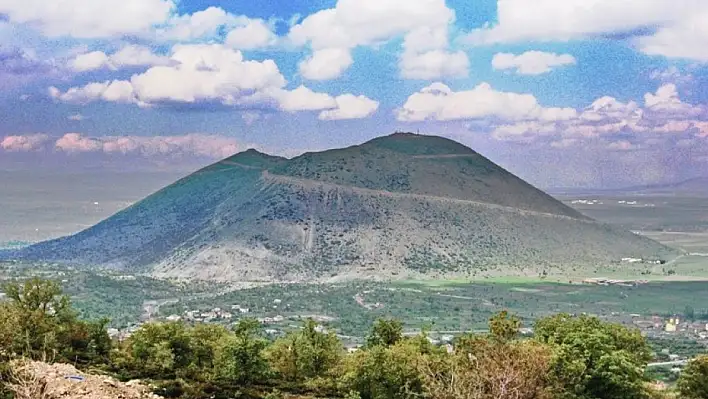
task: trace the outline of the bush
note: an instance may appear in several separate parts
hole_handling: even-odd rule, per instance
[[[628,399],[645,398],[648,394],[645,382],[644,369],[651,358],[649,346],[638,330],[631,330],[621,325],[603,322],[596,318],[584,316],[577,317],[562,314],[541,320],[536,323],[535,333],[538,341],[551,347],[555,353],[549,375],[555,386],[556,394],[563,398],[581,398],[586,399],[623,398]]]
[[[392,346],[376,345],[364,350],[358,351],[347,357],[340,385],[341,392],[358,392],[362,399],[399,399],[416,397],[423,393],[423,377],[420,371],[422,363],[427,356],[439,356],[442,352],[438,349],[433,347],[424,336],[402,339]]]
[[[379,346],[377,345],[390,346],[394,345],[403,339],[403,326],[401,322],[397,320],[385,319],[380,319],[375,322],[370,333],[366,338],[366,343],[368,347]]]
[[[94,323],[79,320],[68,298],[62,294],[61,288],[55,282],[38,279],[31,279],[22,284],[10,283],[3,287],[9,301],[0,303],[0,314],[4,315],[0,323],[0,352],[9,357],[25,357],[36,360],[55,360],[77,364],[106,364],[111,348],[111,342],[106,331],[107,319]]]
[[[301,381],[329,375],[339,364],[344,354],[342,344],[333,332],[326,333],[317,331],[317,324],[311,319],[306,321],[302,330],[288,334],[274,343],[267,352],[267,357],[274,370],[283,378],[289,381]]]
[[[677,386],[682,398],[691,399],[708,399],[708,355],[702,355],[689,362],[682,372],[677,384]]]
[[[246,319],[241,321],[234,327],[234,333],[223,337],[215,351],[214,358],[214,363],[217,379],[229,384],[249,385],[255,383],[264,381],[269,371],[269,367],[263,353],[269,342],[263,338],[260,323],[253,319]]]

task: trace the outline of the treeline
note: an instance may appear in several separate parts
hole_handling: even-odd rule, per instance
[[[106,331],[106,320],[91,322],[80,320],[56,283],[35,279],[21,284],[11,284],[3,288],[8,300],[0,303],[0,369],[1,398],[13,398],[13,393],[6,386],[13,373],[12,366],[17,359],[30,359],[74,364],[85,370],[107,373],[124,380],[141,379],[154,385],[156,394],[174,398],[258,398],[303,397],[379,399],[427,398],[432,399],[642,399],[669,397],[667,393],[656,390],[645,376],[645,368],[651,357],[650,347],[639,332],[591,317],[562,314],[540,320],[534,325],[534,338],[519,337],[520,320],[504,311],[490,319],[488,334],[463,336],[456,340],[453,351],[431,344],[424,333],[405,338],[401,323],[394,320],[380,320],[373,325],[363,347],[349,354],[334,333],[321,330],[314,321],[309,320],[299,329],[273,341],[266,338],[259,323],[251,319],[240,320],[232,329],[210,324],[154,323],[144,325],[124,342],[110,341]],[[708,357],[701,357],[690,363],[683,372],[674,395],[689,399],[708,398]]]

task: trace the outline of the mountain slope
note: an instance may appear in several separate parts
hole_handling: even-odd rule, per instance
[[[673,251],[650,240],[595,222],[538,190],[461,144],[438,137],[396,134],[345,149],[306,154],[291,160],[268,156],[252,150],[234,156],[196,172],[97,225],[76,235],[31,246],[11,255],[19,259],[50,260],[150,272],[156,275],[241,281],[246,280],[283,281],[359,277],[418,277],[428,275],[518,274],[537,273],[543,270],[594,266],[618,262],[623,257],[658,258],[671,256]]]

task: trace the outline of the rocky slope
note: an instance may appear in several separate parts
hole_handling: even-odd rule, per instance
[[[9,383],[9,387],[18,399],[158,399],[162,397],[152,393],[151,390],[137,381],[123,383],[111,377],[84,373],[77,370],[74,366],[66,364],[52,364],[28,361],[16,363],[14,370],[14,377]]]
[[[673,257],[673,250],[645,238],[591,220],[520,179],[465,146],[445,138],[398,133],[349,148],[302,155],[291,160],[265,155],[252,150],[241,153],[198,171],[95,226],[73,236],[39,244],[8,255],[13,258],[60,261],[86,265],[98,265],[165,276],[240,281],[305,281],[350,278],[416,278],[429,276],[522,275],[595,267],[619,262],[624,257],[655,259]]]

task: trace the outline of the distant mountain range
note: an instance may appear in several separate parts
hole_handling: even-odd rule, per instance
[[[357,278],[413,278],[485,275],[525,275],[618,263],[624,257],[655,259],[673,256],[674,251],[646,238],[591,220],[498,166],[471,149],[449,139],[405,133],[398,133],[349,148],[306,154],[290,160],[263,154],[250,149],[195,172],[83,232],[3,254],[5,258],[60,262],[150,273],[157,276],[238,281],[318,281]]]
[[[708,177],[699,177],[677,182],[634,186],[621,188],[609,189],[577,188],[550,188],[548,191],[555,194],[572,195],[598,194],[629,194],[652,195],[692,196],[702,197],[708,196]]]

